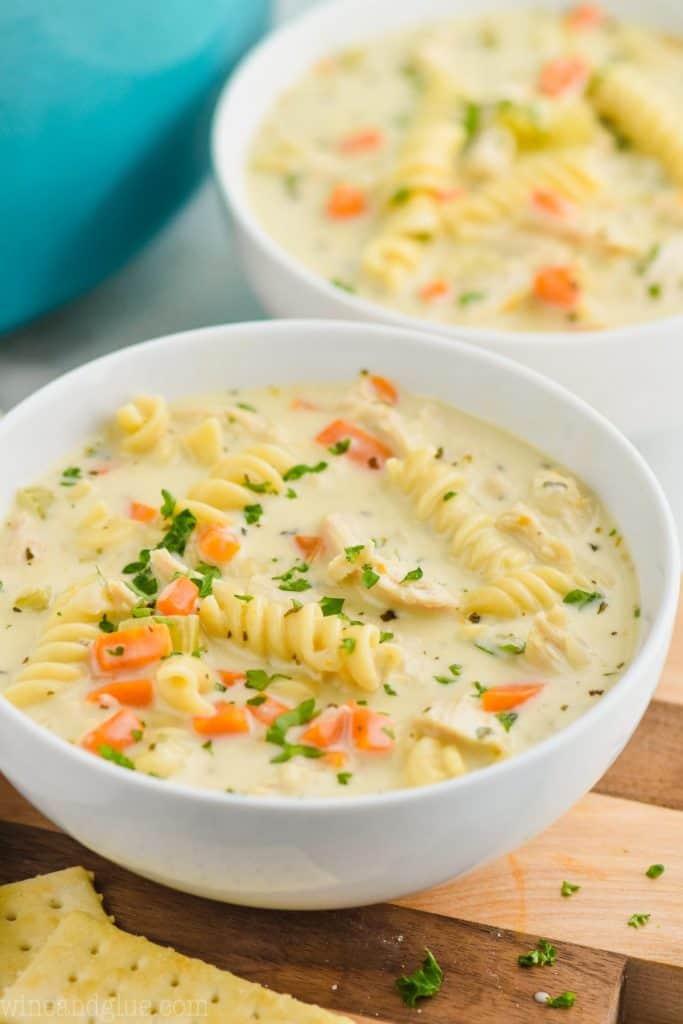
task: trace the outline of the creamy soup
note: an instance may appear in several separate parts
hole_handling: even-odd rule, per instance
[[[205,395],[169,405],[159,396],[138,396],[41,481],[20,491],[0,538],[0,627],[3,637],[0,684],[4,697],[62,738],[126,769],[218,791],[306,796],[370,793],[445,780],[513,755],[558,731],[594,705],[618,679],[633,652],[639,614],[636,578],[617,525],[593,492],[532,447],[441,402],[415,397],[385,378],[363,371],[351,386],[320,384]]]
[[[683,47],[682,40],[620,22],[588,3],[562,14],[529,10],[471,17],[380,38],[320,61],[278,100],[256,134],[247,175],[252,210],[269,234],[296,258],[340,288],[414,316],[443,322],[526,330],[602,329],[683,312]]]

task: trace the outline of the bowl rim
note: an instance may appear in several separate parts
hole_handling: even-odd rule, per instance
[[[281,271],[294,277],[329,301],[333,301],[351,317],[435,333],[451,338],[510,347],[518,343],[530,347],[569,344],[574,348],[585,348],[597,344],[613,346],[646,333],[651,344],[659,336],[683,327],[683,312],[662,318],[606,328],[602,330],[556,331],[504,330],[500,328],[443,323],[420,318],[345,291],[339,288],[295,258],[269,234],[252,211],[244,187],[247,152],[261,121],[251,118],[244,158],[234,174],[229,171],[231,162],[225,140],[232,134],[228,129],[233,119],[233,111],[244,106],[240,95],[251,77],[258,74],[268,80],[267,68],[272,54],[284,48],[296,52],[298,36],[310,33],[313,27],[331,17],[344,18],[346,9],[357,5],[357,0],[321,0],[317,5],[271,31],[242,58],[220,92],[212,117],[210,143],[211,159],[215,178],[233,217],[240,228]],[[269,107],[283,92],[272,90]],[[327,52],[336,52],[332,46]]]
[[[13,429],[14,421],[24,419],[53,392],[73,384],[77,398],[79,376],[95,367],[106,368],[137,353],[157,349],[166,356],[173,348],[193,347],[197,338],[216,338],[224,346],[233,337],[264,334],[274,336],[294,332],[370,334],[379,345],[390,345],[398,333],[406,342],[441,350],[447,358],[471,360],[504,368],[505,372],[526,380],[535,388],[545,390],[609,437],[634,464],[641,476],[642,489],[648,491],[655,517],[659,519],[665,552],[664,580],[656,613],[640,646],[624,674],[602,699],[570,724],[518,754],[462,776],[418,787],[402,787],[384,792],[339,797],[269,796],[234,794],[156,778],[132,771],[128,772],[69,743],[0,696],[0,719],[5,716],[39,744],[43,743],[58,756],[72,757],[91,773],[103,772],[113,781],[144,787],[160,798],[191,800],[213,807],[238,807],[254,814],[265,808],[272,812],[307,814],[314,811],[338,814],[406,803],[454,790],[463,791],[483,786],[503,773],[532,766],[557,749],[575,743],[592,724],[596,725],[642,681],[643,669],[664,643],[668,642],[677,609],[680,581],[678,536],[673,516],[660,483],[640,452],[609,420],[578,396],[551,379],[500,354],[447,339],[433,333],[399,329],[391,325],[326,319],[280,319],[216,325],[174,333],[135,344],[89,361],[47,383],[12,408],[0,421],[0,451],[4,434]]]

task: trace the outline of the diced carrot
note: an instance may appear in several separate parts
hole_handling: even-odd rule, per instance
[[[138,669],[153,663],[170,654],[172,650],[172,643],[168,626],[163,623],[150,622],[143,625],[98,636],[92,645],[93,666],[96,674],[105,674]]]
[[[301,737],[301,742],[324,749],[341,742],[344,738],[349,720],[349,707],[329,709],[322,714],[313,724],[308,727]]]
[[[296,534],[294,538],[296,544],[307,563],[313,561],[321,552],[323,548],[323,542],[321,536],[311,535],[300,535]]]
[[[151,679],[143,678],[109,682],[88,693],[86,698],[88,702],[98,703],[103,696],[115,698],[121,704],[137,707],[149,706],[153,697],[153,683]]]
[[[219,701],[215,705],[215,714],[208,716],[193,716],[193,726],[196,732],[208,736],[245,733],[249,731],[249,721],[245,709],[234,704]]]
[[[447,299],[452,293],[452,289],[450,285],[446,280],[439,278],[427,282],[420,287],[418,291],[418,295],[421,301],[427,303]]]
[[[217,524],[213,524],[204,528],[199,535],[198,542],[198,550],[204,560],[212,564],[221,565],[231,561],[240,549],[240,544],[236,536],[227,527]]]
[[[580,90],[588,80],[589,74],[589,68],[585,61],[577,56],[567,56],[553,59],[543,66],[540,72],[538,83],[539,90],[545,95],[555,97],[565,93],[570,90]]]
[[[161,592],[156,601],[157,610],[163,615],[172,616],[180,616],[192,614],[195,609],[199,591],[197,584],[185,576],[180,576],[168,584]]]
[[[129,509],[129,518],[142,523],[148,523],[152,521],[156,518],[158,513],[157,509],[153,507],[140,502],[131,501]]]
[[[128,709],[122,709],[86,734],[81,741],[81,745],[92,753],[99,754],[101,747],[105,746],[120,751],[131,745],[137,741],[135,734],[143,729],[142,724],[135,713]]]
[[[360,750],[370,752],[387,752],[393,748],[395,740],[393,734],[394,722],[387,716],[379,713],[367,707],[352,704],[352,735],[354,746]]]
[[[291,407],[293,410],[304,411],[316,411],[319,407],[307,399],[296,397],[291,402]]]
[[[385,403],[393,405],[397,403],[399,399],[399,394],[397,389],[391,380],[383,376],[377,375],[370,375],[370,381],[379,399]]]
[[[509,710],[523,703],[533,697],[543,689],[543,684],[537,683],[521,684],[511,684],[490,688],[481,696],[481,703],[483,710],[491,712]]]
[[[267,696],[265,701],[257,705],[248,705],[249,712],[259,721],[266,725],[271,725],[277,717],[287,711],[292,710],[289,706],[269,696]]]
[[[454,201],[461,198],[465,195],[465,189],[458,187],[452,187],[450,188],[438,189],[434,194],[436,201],[440,203],[446,203]]]
[[[352,134],[343,139],[339,144],[339,151],[346,155],[357,155],[375,151],[384,145],[384,136],[382,132],[376,129],[365,129]]]
[[[322,759],[323,763],[337,770],[338,770],[344,767],[347,761],[347,755],[342,751],[336,750],[326,752]]]
[[[533,191],[531,197],[532,204],[539,212],[564,220],[570,218],[574,214],[575,209],[572,203],[559,193],[551,189],[545,188],[540,188]]]
[[[574,29],[591,29],[602,25],[606,19],[606,15],[604,9],[597,4],[589,3],[581,3],[567,11],[566,21],[569,26]]]
[[[339,184],[332,189],[327,201],[326,210],[328,217],[338,220],[354,218],[364,213],[366,209],[366,198],[364,192],[358,187],[346,184]]]
[[[393,456],[391,450],[375,437],[349,421],[338,419],[327,426],[317,435],[316,440],[319,444],[329,447],[341,441],[348,439],[352,442],[346,452],[347,456],[354,461],[371,468],[376,469],[382,468],[387,459]]]
[[[548,266],[540,269],[536,274],[534,281],[533,290],[536,297],[547,304],[563,309],[570,310],[576,306],[580,297],[580,287],[571,269],[565,266]]]
[[[230,687],[246,680],[246,673],[226,670],[218,670],[218,674],[223,686]]]

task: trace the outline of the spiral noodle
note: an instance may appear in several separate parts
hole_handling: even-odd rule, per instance
[[[186,507],[193,508],[193,501],[222,512],[228,509],[241,508],[256,501],[255,492],[245,485],[249,482],[259,487],[265,484],[265,493],[280,493],[284,488],[283,474],[294,464],[294,458],[284,449],[276,445],[262,444],[240,453],[227,455],[214,466],[209,477],[193,486],[189,492]]]
[[[436,458],[435,448],[415,448],[402,460],[390,459],[385,467],[392,482],[412,498],[418,519],[431,521],[437,530],[448,537],[450,553],[461,561],[466,568],[488,577],[523,565],[529,561],[529,556],[523,549],[510,543],[496,527],[494,519],[487,513],[464,491],[465,479],[456,468]]]
[[[84,665],[88,657],[89,646],[100,633],[97,623],[113,606],[107,583],[99,579],[90,579],[69,588],[58,600],[49,616],[37,648],[3,696],[20,708],[45,700],[63,687],[82,678]]]
[[[169,412],[165,399],[159,396],[139,395],[131,402],[119,408],[115,417],[116,424],[123,435],[122,447],[128,451],[137,454],[151,451],[165,438],[169,423]]]
[[[605,69],[598,79],[592,98],[599,112],[613,121],[640,150],[659,160],[677,185],[683,186],[683,118],[678,107],[638,70],[625,64],[616,63]]]
[[[549,566],[539,565],[526,569],[515,570],[495,580],[489,585],[481,587],[469,593],[464,606],[465,613],[490,614],[506,618],[513,618],[523,614],[554,606],[559,600],[576,586],[576,577]]]
[[[100,553],[108,548],[121,545],[127,540],[135,528],[135,522],[112,513],[104,502],[100,501],[93,504],[78,524],[77,545],[84,554],[89,555]]]
[[[493,224],[503,218],[512,217],[525,208],[529,198],[534,191],[541,188],[550,188],[566,198],[578,204],[583,203],[592,197],[600,188],[600,182],[587,165],[586,155],[580,150],[567,149],[558,153],[524,156],[509,174],[484,186],[469,198],[458,199],[446,205],[443,216],[448,228],[456,233],[472,234],[482,227]]]
[[[244,584],[221,581],[214,584],[213,594],[203,600],[200,609],[200,621],[207,634],[227,638],[265,658],[275,658],[300,664],[315,673],[333,673],[367,691],[375,690],[380,684],[383,674],[402,661],[398,647],[389,643],[380,644],[380,631],[374,624],[348,625],[337,615],[323,616],[319,604],[309,603],[294,611],[260,596],[253,596],[250,601],[240,600],[235,593],[242,593]]]

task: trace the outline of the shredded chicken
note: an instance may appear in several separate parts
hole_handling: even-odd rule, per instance
[[[574,553],[569,545],[551,534],[530,507],[520,501],[497,517],[496,526],[510,534],[523,543],[540,562],[551,564],[568,571],[575,563]]]
[[[483,711],[477,698],[467,694],[455,699],[447,698],[437,702],[415,719],[414,725],[418,734],[430,736],[438,740],[455,742],[497,757],[503,755],[507,750],[507,735],[504,728],[494,714]]]
[[[269,420],[260,413],[245,409],[238,405],[232,405],[226,411],[226,416],[229,424],[236,424],[250,434],[253,438],[265,441],[283,442],[283,432]]]
[[[157,548],[150,551],[150,564],[152,571],[157,579],[164,585],[168,583],[172,580],[179,574],[186,575],[189,571],[188,566],[181,560],[164,548]]]
[[[536,615],[526,641],[525,658],[533,665],[548,670],[556,670],[568,665],[575,668],[585,665],[589,659],[589,653],[585,644],[571,633],[567,626],[567,617],[563,609],[557,606],[550,610]]]
[[[420,441],[409,428],[402,415],[390,406],[372,397],[372,387],[364,375],[360,380],[357,387],[344,402],[344,410],[349,417],[368,429],[390,448],[395,455],[403,456]]]

